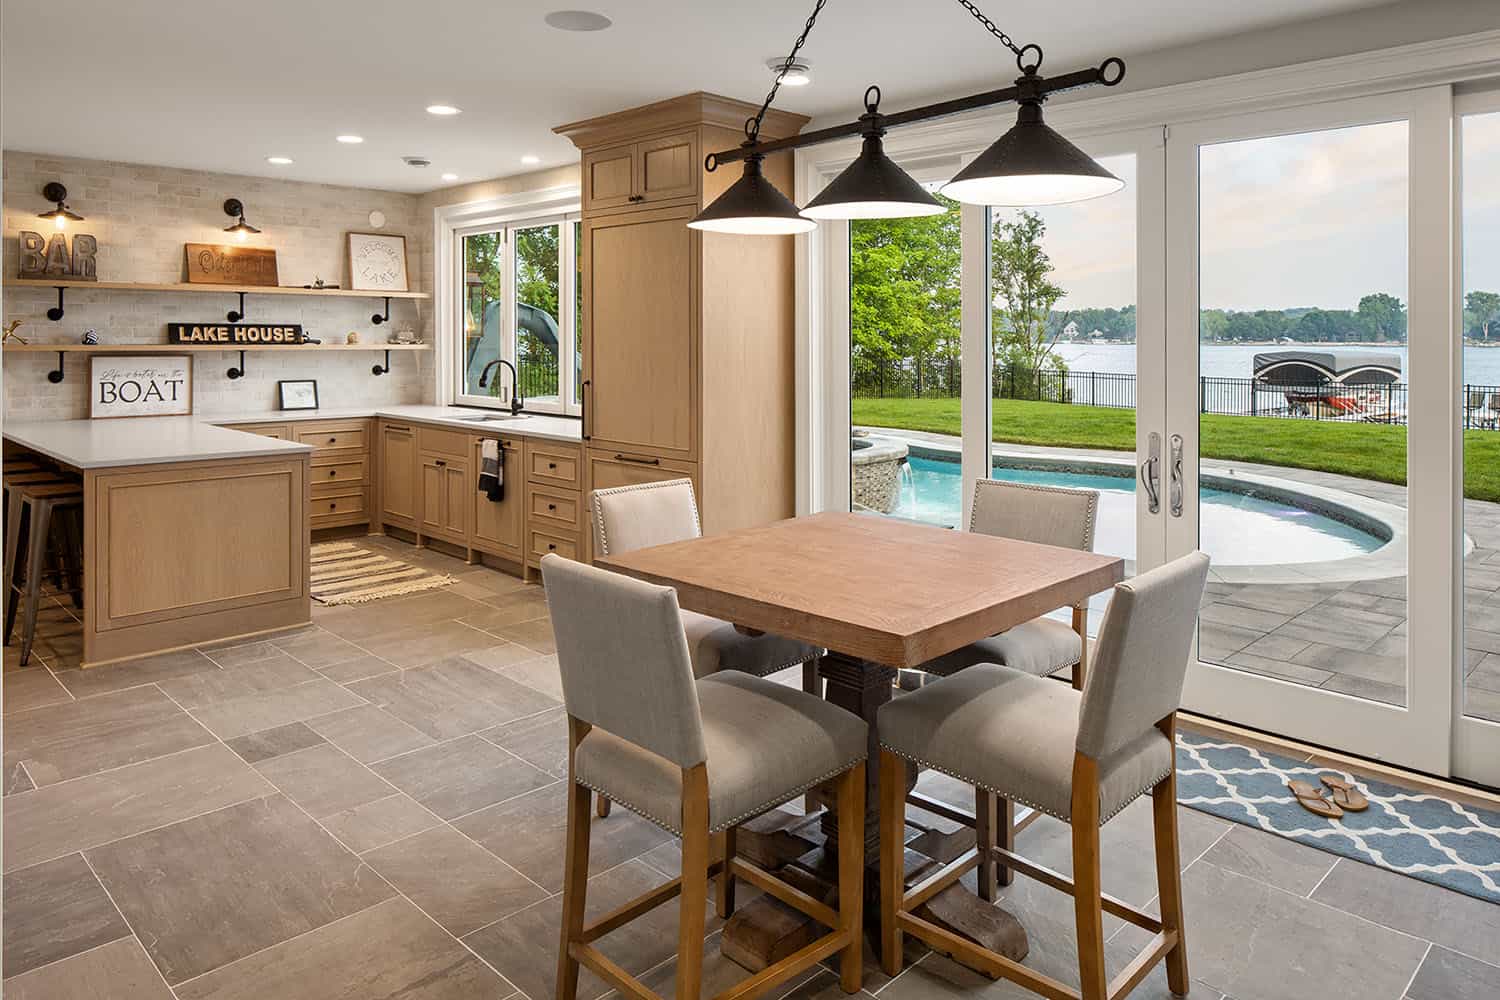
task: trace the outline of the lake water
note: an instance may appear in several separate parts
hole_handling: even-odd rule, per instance
[[[1253,373],[1253,356],[1257,353],[1279,350],[1345,348],[1345,345],[1300,344],[1296,345],[1205,345],[1200,350],[1201,376],[1250,379]],[[1136,345],[1098,345],[1073,343],[1058,345],[1055,350],[1071,369],[1077,371],[1132,373],[1136,371]],[[1500,348],[1465,347],[1463,381],[1471,384],[1500,385]],[[1406,369],[1407,347],[1402,345],[1385,347],[1352,347],[1347,350],[1374,351],[1397,354],[1401,359],[1403,374]]]

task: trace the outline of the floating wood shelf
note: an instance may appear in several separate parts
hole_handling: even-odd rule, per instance
[[[280,345],[166,344],[99,344],[95,345],[73,344],[17,344],[7,343],[2,350],[6,353],[38,353],[167,354],[189,352],[215,352],[264,351],[299,352],[336,351],[418,351],[431,349],[429,344],[405,344],[383,343]]]
[[[51,280],[41,279],[9,279],[4,281],[5,287],[92,289],[143,292],[178,292],[215,294],[257,294],[290,295],[309,297],[343,297],[348,298],[426,300],[432,298],[428,292],[389,292],[343,289],[315,289],[292,286],[217,285],[213,284]]]

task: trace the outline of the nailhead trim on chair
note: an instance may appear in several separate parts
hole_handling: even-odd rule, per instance
[[[709,833],[717,833],[763,813],[805,793],[829,780],[846,772],[866,758],[857,757],[822,776],[802,785],[796,787],[733,818],[711,827]],[[681,837],[680,821],[667,821],[597,785],[575,779],[577,783],[601,795]]]
[[[648,483],[634,484],[618,487],[594,490],[590,495],[590,502],[593,512],[601,554],[609,555],[609,547],[602,514],[597,501],[598,497],[643,490],[660,488],[681,483],[687,483],[689,487],[689,497],[693,515],[696,537],[701,537],[701,519],[696,501],[696,495],[690,478],[683,477],[678,479]]]
[[[899,750],[882,742],[880,747],[923,768],[939,772],[1014,802],[1017,802],[1068,823],[1070,818],[1062,816],[1043,806],[1005,790],[978,782],[971,776],[964,775]],[[1122,805],[1107,814],[1101,816],[1099,822],[1101,826],[1173,772],[1170,768],[1147,783],[1125,799]]]

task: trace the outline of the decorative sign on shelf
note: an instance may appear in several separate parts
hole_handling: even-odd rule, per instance
[[[351,232],[347,234],[350,284],[350,289],[378,292],[408,292],[406,245],[405,236]]]
[[[185,249],[187,283],[258,286],[278,286],[276,250],[267,248],[187,243]]]
[[[90,418],[103,418],[179,415],[192,413],[192,362],[187,355],[142,355],[138,356],[94,356],[90,358]]]
[[[74,234],[70,250],[67,233],[54,233],[48,241],[37,232],[21,231],[18,236],[19,260],[19,278],[26,279],[85,281],[97,281],[96,259],[98,244],[94,235]]]
[[[167,323],[168,343],[173,344],[183,344],[224,345],[230,347],[260,345],[291,345],[307,343],[308,339],[300,324],[236,324],[214,323]]]

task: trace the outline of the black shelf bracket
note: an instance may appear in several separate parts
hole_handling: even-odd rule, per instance
[[[54,321],[60,321],[64,315],[64,294],[65,290],[63,286],[57,286],[58,302],[57,306],[47,310],[46,315],[49,320]],[[57,381],[61,381],[60,377]]]
[[[385,358],[383,365],[379,363],[372,366],[372,374],[375,376],[380,376],[390,372],[390,353],[388,348],[384,353]]]
[[[390,321],[390,296],[384,296],[384,314],[379,313],[372,315],[371,322],[377,326]]]
[[[241,290],[238,294],[239,305],[237,310],[231,310],[227,312],[226,317],[230,323],[237,323],[245,318],[245,292]]]
[[[230,367],[226,372],[226,377],[232,380],[243,378],[246,373],[245,368],[245,350],[239,350],[239,365],[236,367]]]
[[[59,350],[56,370],[48,371],[47,378],[50,383],[57,384],[63,382],[65,377],[64,368],[64,364],[65,352]],[[61,295],[61,288],[59,292]]]

